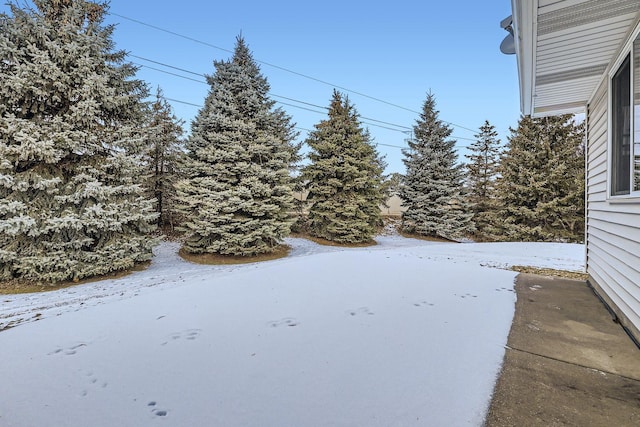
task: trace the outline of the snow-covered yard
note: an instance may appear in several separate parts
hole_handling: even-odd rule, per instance
[[[119,279],[96,282],[40,294],[0,296],[0,329],[13,325],[0,333],[0,426],[33,426],[316,426],[481,425],[500,366],[514,310],[513,281],[517,273],[499,268],[519,264],[581,271],[584,255],[582,245],[539,243],[446,244],[407,239],[397,236],[381,236],[376,247],[355,249],[324,247],[302,239],[287,239],[293,250],[288,258],[263,263],[232,266],[204,266],[187,263],[177,256],[177,243],[161,243],[150,268]]]

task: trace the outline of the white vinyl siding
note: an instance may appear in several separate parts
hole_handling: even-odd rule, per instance
[[[602,292],[605,299],[617,312],[622,322],[639,336],[640,328],[640,199],[621,202],[607,198],[608,175],[607,170],[608,161],[607,156],[609,116],[608,107],[609,103],[608,80],[604,79],[592,99],[588,107],[587,155],[587,272],[595,287]]]

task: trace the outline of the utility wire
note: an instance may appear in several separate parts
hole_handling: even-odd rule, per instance
[[[165,97],[166,100],[183,104],[200,108],[203,108],[203,106],[198,104],[193,103],[179,100],[172,98]],[[282,102],[280,101],[276,101],[281,104],[298,108],[317,113],[324,114],[324,112],[322,112],[299,106]],[[397,129],[392,128],[379,125],[373,123],[369,123],[361,120],[362,123],[394,131],[402,132]]]
[[[392,123],[375,119],[360,116],[362,123],[389,130],[405,133],[407,131],[402,131],[398,129],[376,124],[377,123],[385,124],[405,129],[411,130],[412,128],[403,125],[399,125]],[[177,70],[202,77],[206,77],[205,75],[189,70],[185,69],[161,62],[131,54],[132,57]],[[175,73],[141,64],[135,62],[134,64],[168,74],[200,83],[207,84],[205,81],[195,79]],[[326,107],[271,93],[272,96],[311,106],[325,110],[329,109]],[[275,101],[280,104],[289,106],[320,114],[324,114],[324,112],[280,101]],[[197,107],[202,108],[201,105],[191,103],[170,98],[166,98],[167,100]],[[452,138],[473,141],[476,141],[474,139],[459,137],[454,137]]]
[[[173,69],[187,73],[201,77],[206,77],[204,73],[200,73],[185,69],[178,67],[165,63],[157,61],[147,58],[139,56],[132,54],[129,53],[128,56],[148,62],[163,66],[169,68]],[[206,85],[206,82],[202,82],[205,83]]]
[[[179,100],[171,98],[165,97],[164,98],[169,101],[187,105],[196,107],[201,108],[203,108],[203,105],[201,105],[189,102]]]
[[[203,74],[202,74],[168,64],[146,58],[131,54],[130,56],[139,59],[170,68],[202,77],[207,77]],[[157,71],[189,80],[204,84],[208,84],[207,82],[185,76],[138,63],[134,63],[134,64]],[[325,110],[328,110],[328,107],[322,106],[288,97],[271,93],[270,94],[274,97],[284,99]],[[372,118],[361,116],[362,120],[367,120],[404,129],[411,130],[410,126],[400,125]],[[319,112],[314,110],[278,101],[281,104],[303,109],[314,112],[324,114],[323,112]],[[378,126],[382,128],[389,129],[383,126]],[[392,130],[397,130],[397,129],[390,129]]]
[[[310,108],[300,106],[280,101],[275,101],[280,104],[289,106],[304,110],[312,112],[319,114],[325,114],[325,112],[321,111],[314,110]]]
[[[197,79],[185,76],[175,73],[164,70],[146,65],[134,62],[131,62],[135,65],[146,68],[163,73],[170,75],[171,75],[196,82],[204,84],[208,84],[207,83]]]
[[[404,129],[411,130],[412,128],[404,125],[400,125],[376,119],[360,116],[361,119],[370,121],[363,123],[394,131],[405,132],[397,129],[379,125],[370,122],[374,122],[393,126]],[[206,75],[185,69],[161,62],[142,57],[136,55],[130,54],[130,56],[156,64],[206,78]],[[136,65],[174,76],[204,84],[209,84],[206,82],[201,80],[195,79],[175,73],[138,63],[133,63]],[[270,93],[274,97],[285,99],[302,104],[326,110],[329,108],[315,104],[276,94]],[[276,101],[281,104],[309,111],[320,114],[324,114],[324,112],[287,103],[280,101]],[[475,141],[475,139],[461,137],[453,137],[456,139]]]
[[[201,107],[202,106],[192,103],[178,100],[170,98],[165,98],[166,100],[179,103],[197,107]],[[402,149],[404,149],[407,147],[404,147],[396,145],[380,143],[377,143],[373,142],[377,145],[385,146],[390,147]],[[309,133],[313,131],[309,129],[296,126],[293,127],[296,129],[301,130]]]
[[[146,65],[137,63],[133,64],[146,68],[192,81],[203,84],[208,85],[208,83],[202,80],[196,79]],[[130,55],[130,56],[147,61],[167,67],[203,77],[205,77],[204,75],[167,64],[134,55]],[[278,95],[271,93],[272,96],[280,98],[323,109],[328,109],[325,107],[287,97]],[[324,112],[314,110],[278,101],[281,104],[299,108],[318,113],[324,114]],[[177,103],[181,101],[173,100]]]
[[[202,108],[202,106],[197,104],[179,100],[171,98],[165,98],[166,100],[191,106]],[[376,143],[376,145],[379,145],[391,147],[402,149],[406,148],[404,147],[395,145],[380,143]],[[296,126],[294,128],[308,132],[312,132],[312,130]]]
[[[417,114],[421,114],[421,112],[392,103],[342,86],[338,85],[283,67],[265,61],[257,60],[256,62],[311,80],[354,94],[397,108]],[[226,49],[198,39],[191,37],[163,28],[135,19],[113,12],[109,12],[109,14],[135,23],[191,41],[200,44],[230,53],[234,53],[232,50]],[[476,133],[478,129],[473,129],[447,121],[441,120],[446,124]]]
[[[203,108],[203,105],[193,103],[172,98],[164,97],[167,101],[174,102],[195,107],[199,108]],[[363,121],[361,123],[386,129],[398,132],[404,132],[399,130]],[[325,113],[321,112],[290,104],[284,103],[278,101],[278,103],[294,107],[303,109],[317,113],[323,114]],[[404,149],[405,147],[394,145],[379,143],[376,145],[380,145],[392,147]],[[451,137],[456,140],[461,139],[475,141],[471,139],[453,136]],[[308,129],[295,126],[295,128],[309,132],[313,131]],[[465,145],[460,147],[466,147]]]
[[[138,24],[152,28],[156,30],[189,40],[193,42],[224,51],[232,54],[235,53],[231,50],[214,45],[210,43],[206,42],[187,36],[166,29],[135,19],[131,18],[109,11],[108,13],[113,16],[116,16],[130,21]]]

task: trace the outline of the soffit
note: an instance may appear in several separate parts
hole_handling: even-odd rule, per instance
[[[598,85],[617,51],[640,13],[640,0],[538,0],[535,19],[529,34],[518,34],[520,45],[517,55],[528,55],[531,88],[525,92],[521,86],[521,96],[528,91],[530,99],[523,99],[523,112],[529,111],[531,115],[544,115],[583,111],[590,97]],[[534,18],[515,14],[517,20]],[[532,38],[535,43],[522,43],[527,37]],[[516,30],[528,27],[516,22]],[[533,52],[522,52],[527,45]]]

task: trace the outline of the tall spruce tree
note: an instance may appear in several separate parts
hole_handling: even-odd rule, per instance
[[[508,240],[547,241],[581,241],[584,236],[584,126],[574,124],[571,114],[559,116],[539,118],[521,117],[517,129],[511,129],[507,149],[501,161],[500,176],[497,186],[501,207],[494,219],[494,223],[502,227],[504,238]]]
[[[295,135],[290,119],[281,109],[274,109],[274,102],[268,97],[269,85],[242,38],[238,36],[232,60],[215,62],[216,73],[206,78],[211,88],[203,106],[192,124],[192,132],[186,143],[186,155],[183,167],[187,177],[177,185],[180,211],[185,218],[182,228],[188,235],[183,247],[189,253],[211,253],[246,256],[272,252],[290,232],[289,214],[292,207],[292,190],[290,184],[290,167],[296,153],[296,146],[291,142]]]
[[[479,129],[479,133],[475,135],[476,141],[468,147],[471,154],[464,156],[470,160],[467,166],[467,196],[474,214],[473,221],[476,228],[476,237],[482,240],[492,240],[496,238],[497,231],[493,225],[492,219],[497,208],[497,198],[495,190],[495,186],[498,175],[498,169],[500,158],[500,149],[498,135],[493,125],[486,121]]]
[[[112,38],[113,27],[102,25],[107,6],[82,0],[34,1],[35,8],[22,8],[16,3],[10,4],[11,15],[0,14],[0,278],[48,282],[85,278],[131,267],[137,262],[150,259],[153,240],[148,237],[155,215],[152,204],[139,184],[140,159],[129,154],[143,120],[143,105],[140,100],[147,95],[146,86],[134,77],[136,69],[125,61],[125,51],[115,51]]]
[[[302,176],[307,184],[309,206],[308,225],[311,235],[339,243],[361,243],[371,241],[381,220],[380,205],[385,201],[385,188],[383,182],[384,161],[378,154],[373,144],[369,132],[361,126],[358,113],[348,99],[339,92],[334,90],[328,113],[328,118],[316,124],[306,141],[311,149],[309,156],[310,164],[304,168]]]
[[[175,186],[180,177],[179,163],[182,155],[184,143],[182,139],[183,131],[183,121],[178,119],[173,113],[172,108],[164,97],[159,87],[156,93],[156,101],[151,103],[146,131],[147,146],[145,150],[145,162],[147,167],[146,186],[149,196],[155,199],[155,210],[158,214],[157,224],[164,229],[172,231],[177,220],[177,198]]]
[[[423,105],[423,110],[413,129],[413,138],[407,142],[410,148],[403,150],[406,173],[400,196],[407,208],[402,217],[402,227],[404,231],[425,236],[441,237],[453,240],[461,239],[474,230],[471,220],[473,215],[463,193],[463,166],[457,163],[457,154],[454,148],[455,141],[449,138],[452,132],[451,128],[439,119],[434,95],[429,93]]]
[[[404,175],[397,173],[393,173],[388,176],[387,180],[388,192],[388,196],[397,195],[401,193],[402,186],[404,185]]]

